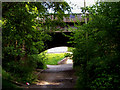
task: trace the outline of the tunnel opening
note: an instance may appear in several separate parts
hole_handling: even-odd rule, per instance
[[[73,47],[73,45],[71,43],[68,43],[68,41],[71,41],[70,38],[66,36],[65,35],[69,35],[70,36],[72,32],[64,32],[63,34],[62,32],[54,32],[54,33],[49,33],[49,35],[52,37],[50,41],[45,41],[45,49],[49,49],[54,47],[67,46],[67,47]],[[64,35],[64,34],[66,34]]]
[[[55,47],[48,49],[44,51],[39,54],[41,57],[45,57],[43,58],[44,60],[46,65],[54,65],[65,64],[72,63],[72,53],[71,48],[74,49],[73,47],[63,46],[58,46],[60,47]]]

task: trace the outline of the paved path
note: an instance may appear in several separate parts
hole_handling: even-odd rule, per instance
[[[41,88],[47,88],[49,90],[49,89],[51,90],[55,88],[74,88],[76,81],[76,77],[74,73],[74,71],[72,67],[73,66],[72,62],[69,62],[69,63],[58,65],[47,65],[48,69],[47,69],[40,73],[39,74],[38,80],[39,80],[36,84],[28,86],[28,88],[36,88],[41,89],[39,88],[43,89]],[[69,59],[68,61],[70,61]]]
[[[63,53],[67,52],[68,48],[69,47],[63,46],[61,47],[55,47],[47,50],[47,53]]]
[[[60,72],[70,70],[72,70],[72,64],[63,64],[61,65],[47,65],[48,69],[47,69],[43,72]]]

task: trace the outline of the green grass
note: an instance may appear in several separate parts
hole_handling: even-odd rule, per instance
[[[5,79],[13,79],[13,77],[7,72],[3,69],[2,70],[2,77]]]
[[[5,88],[14,88],[21,89],[19,87],[7,80],[3,79],[2,80],[2,86],[3,90]]]
[[[59,61],[61,61],[64,57],[65,59],[65,53],[47,53],[47,50],[45,51],[41,53],[40,52],[40,57],[44,58],[45,64],[52,65],[57,65]],[[68,47],[68,51],[71,52],[76,48],[70,47]],[[44,55],[45,55],[45,56],[44,57]]]
[[[66,53],[47,53],[46,56],[47,57],[46,64],[51,65],[57,65],[59,61],[60,61],[64,58],[64,54]]]
[[[7,88],[11,88],[15,90],[16,89],[17,90],[19,90],[17,89],[22,90],[21,88],[20,88],[16,85],[9,81],[14,78],[7,72],[3,69],[2,70],[2,87],[3,89]]]

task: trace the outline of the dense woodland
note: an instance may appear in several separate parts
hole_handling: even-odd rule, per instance
[[[70,8],[68,4],[64,2],[56,3],[44,3],[34,2],[30,3],[26,2],[22,3],[23,2],[5,2],[3,3],[2,4],[2,63],[2,68],[3,80],[12,80],[24,83],[30,81],[28,82],[33,82],[37,78],[34,74],[35,69],[38,68],[42,68],[42,69],[46,68],[45,62],[44,55],[40,56],[42,57],[38,56],[38,54],[43,51],[46,46],[45,43],[46,40],[50,40],[52,37],[48,34],[49,30],[53,29],[54,31],[56,24],[57,21],[62,22],[63,16],[65,15],[64,12],[66,11],[70,12]],[[89,22],[87,22],[87,24],[80,25],[81,22],[77,22],[79,23],[73,25],[78,28],[74,30],[73,31],[73,36],[69,38],[73,39],[72,43],[74,46],[73,55],[74,67],[78,76],[79,77],[77,81],[76,88],[92,88],[96,89],[107,88],[120,88],[119,83],[120,85],[120,78],[119,74],[120,68],[120,34],[120,2],[115,2],[103,3],[99,2],[94,5],[90,7],[82,8],[83,12],[83,14],[88,11],[89,15],[90,16],[86,16],[89,18]],[[51,21],[51,19],[45,16],[49,14],[48,9],[52,8],[53,8],[53,9],[55,13],[54,13],[58,18],[58,20]],[[42,18],[46,17],[46,23],[48,24],[39,23],[42,22],[36,19],[38,17]]]

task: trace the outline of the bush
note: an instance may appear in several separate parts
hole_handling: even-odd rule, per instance
[[[43,58],[38,55],[28,55],[27,59],[26,57],[25,60],[13,61],[12,61],[8,63],[7,64],[7,69],[4,70],[8,70],[7,71],[5,75],[4,72],[6,71],[3,71],[3,73],[5,77],[6,77],[10,76],[7,74],[7,72],[10,72],[11,76],[13,76],[16,81],[25,83],[26,82],[31,82],[35,80],[36,80],[37,76],[33,74],[35,73],[34,72],[36,68],[40,68],[44,69],[46,67],[46,63],[45,65]]]
[[[64,56],[65,57],[71,57],[73,55],[69,53],[65,53]]]
[[[80,88],[88,88],[95,89],[108,88],[119,89],[120,87],[119,85],[120,81],[120,76],[118,72],[119,72],[120,68],[120,61],[119,63],[120,57],[120,47],[119,49],[120,43],[120,38],[119,34],[120,34],[118,27],[119,27],[117,23],[119,22],[120,18],[115,16],[117,15],[118,15],[120,8],[117,10],[115,10],[119,7],[120,3],[116,2],[118,3],[97,3],[97,4],[90,7],[84,8],[90,12],[91,13],[89,17],[92,17],[92,21],[90,21],[86,24],[83,24],[83,26],[78,26],[78,28],[74,33],[75,51],[74,49],[73,55],[74,67],[80,66],[79,67],[79,69],[77,69],[78,76],[77,87]]]
[[[47,68],[46,63],[47,58],[46,55],[46,51],[41,53],[38,55],[39,60],[38,58],[37,67],[39,69],[46,69]]]
[[[11,76],[11,74],[7,72],[3,69],[2,70],[2,89],[8,88],[12,88],[10,89],[15,88],[20,89],[20,88],[12,83],[11,80],[15,79],[13,78],[15,77]]]
[[[4,79],[2,79],[2,88],[3,90],[6,89],[19,90],[23,90],[9,81]]]
[[[70,47],[68,47],[68,52],[74,52],[72,51],[76,48]]]
[[[3,68],[2,71],[2,78],[9,80],[13,79],[13,77],[9,74],[11,73],[6,72]]]

